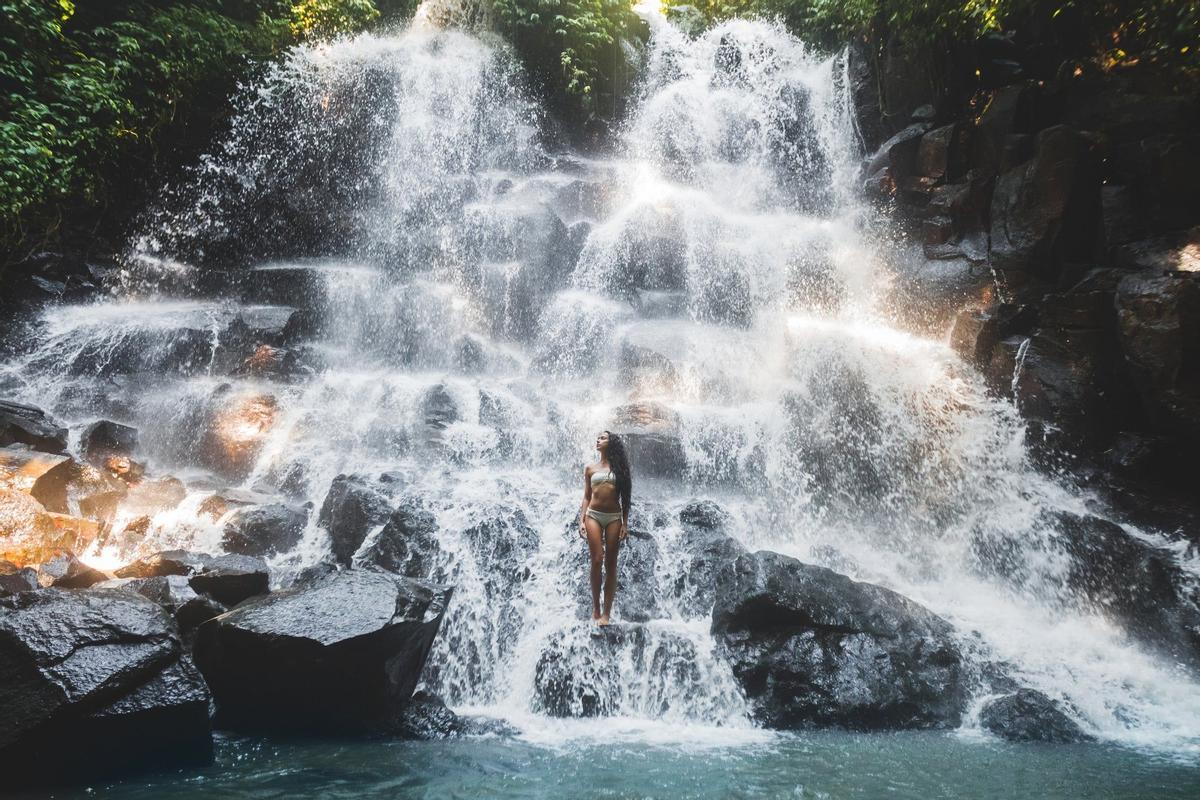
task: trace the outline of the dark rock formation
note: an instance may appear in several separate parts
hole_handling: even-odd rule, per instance
[[[198,593],[207,595],[225,606],[233,606],[251,597],[266,593],[269,587],[268,567],[261,559],[239,555],[214,556],[181,550],[159,552],[118,569],[114,574],[120,578],[146,578],[175,575],[187,577],[189,586]]]
[[[136,428],[107,420],[99,420],[89,425],[83,430],[80,440],[80,451],[87,462],[97,465],[103,465],[106,459],[112,456],[132,456],[137,449],[138,443],[138,432]]]
[[[288,552],[295,548],[301,539],[308,520],[309,509],[281,503],[246,507],[235,510],[225,524],[222,545],[227,552],[249,556],[265,556]]]
[[[960,657],[949,624],[924,608],[891,591],[774,553],[762,551],[743,556],[720,572],[711,628],[753,706],[757,718],[768,727],[788,729],[833,725],[854,729],[945,728],[958,725],[965,699]]]
[[[316,730],[386,728],[410,700],[452,592],[446,587],[366,569],[344,570],[249,603],[201,625],[197,635],[194,657],[216,697],[220,725],[242,729]]]
[[[339,475],[333,481],[319,513],[318,522],[330,535],[332,553],[337,562],[347,566],[371,529],[386,522],[393,512],[391,500],[375,485],[363,476],[353,475]]]
[[[7,711],[0,725],[0,767],[10,788],[88,781],[143,769],[169,769],[212,762],[208,687],[186,656],[179,656],[179,644],[169,619],[157,605],[137,595],[121,591],[95,589],[73,592],[46,590],[21,594],[0,604],[0,667],[6,677],[0,686],[0,702]]]
[[[428,741],[455,738],[462,735],[468,727],[461,718],[445,705],[441,698],[434,694],[424,691],[419,691],[414,694],[393,723],[392,733],[406,739]]]
[[[425,424],[429,429],[437,431],[443,430],[454,422],[460,419],[460,412],[456,403],[446,388],[444,384],[438,384],[427,391],[421,401],[421,407]]]
[[[1083,732],[1078,725],[1059,709],[1057,704],[1041,692],[1029,689],[1021,689],[1017,692],[990,701],[984,705],[980,715],[981,727],[1004,739],[1023,742],[1035,741],[1058,743],[1069,743],[1086,741],[1092,738]]]
[[[0,601],[0,672],[6,676],[0,683],[0,706],[6,710],[0,721],[0,760],[7,774],[17,765],[26,774],[31,764],[22,760],[38,755],[60,768],[87,757],[88,749],[38,748],[62,732],[70,732],[79,721],[135,694],[178,660],[180,645],[170,618],[158,605],[138,595],[121,591],[92,589],[69,592],[45,589],[22,593]],[[207,736],[207,716],[194,721]],[[138,758],[137,752],[128,752],[126,758]],[[115,725],[110,729],[115,736],[121,727]]]
[[[438,527],[435,519],[431,513],[413,505],[402,504],[393,513],[375,541],[370,544],[355,560],[356,565],[373,565],[396,574],[416,578],[429,578],[433,576],[440,550],[437,540]]]
[[[50,558],[39,565],[37,569],[38,583],[42,586],[63,589],[77,589],[89,587],[108,579],[106,575],[82,562],[70,550],[59,550]]]
[[[191,586],[189,577],[181,575],[164,575],[142,578],[117,579],[110,582],[113,587],[135,592],[159,604],[173,616],[183,634],[189,634],[202,623],[225,612],[227,608],[212,597],[200,594]]]
[[[1200,442],[1200,274],[1190,272],[1168,274],[1137,273],[1124,277],[1118,285],[1116,293],[1117,317],[1120,350],[1146,412],[1150,426],[1155,432],[1183,437],[1192,442]]]
[[[1100,198],[1097,166],[1090,141],[1067,126],[1055,126],[1037,134],[1033,159],[1002,174],[996,180],[991,211],[991,255],[994,266],[1008,270],[1038,270],[1065,262],[1085,263],[1096,256]],[[1043,273],[1037,276],[1054,282],[1058,275]]]
[[[1200,606],[1189,591],[1173,555],[1132,536],[1115,523],[1095,516],[1082,516],[1063,512],[1056,516],[1061,545],[1071,558],[1066,580],[1071,597],[1112,616],[1134,636],[1182,661],[1200,665]]]
[[[9,401],[0,400],[0,447],[16,444],[28,445],[36,450],[51,453],[65,453],[67,445],[68,430],[39,408]]]
[[[713,501],[692,501],[681,510],[679,516],[685,532],[682,542],[683,556],[689,560],[676,582],[674,593],[684,606],[699,613],[708,613],[715,599],[718,573],[748,551],[727,533],[728,515]]]
[[[19,567],[6,560],[0,560],[0,597],[11,595],[20,592],[33,590],[39,588],[36,569],[29,567]]]

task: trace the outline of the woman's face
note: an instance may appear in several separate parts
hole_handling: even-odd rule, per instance
[[[597,436],[595,444],[596,450],[602,453],[606,451],[609,444],[609,435],[606,431],[602,431]]]

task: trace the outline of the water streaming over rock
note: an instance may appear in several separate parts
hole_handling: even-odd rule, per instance
[[[641,93],[610,156],[580,155],[556,146],[506,47],[487,36],[435,29],[425,13],[409,31],[301,47],[245,93],[228,137],[148,215],[116,298],[89,306],[52,308],[34,328],[23,354],[0,371],[0,387],[78,424],[103,415],[137,425],[151,469],[182,477],[190,494],[179,507],[154,513],[146,540],[112,538],[91,558],[119,562],[165,545],[220,549],[229,512],[204,513],[205,500],[232,487],[306,507],[309,521],[299,543],[271,556],[279,581],[330,556],[330,520],[319,513],[335,476],[354,473],[388,506],[408,509],[406,534],[426,537],[432,574],[458,586],[425,680],[451,703],[514,719],[534,738],[656,729],[683,738],[751,729],[747,704],[708,632],[712,590],[695,578],[697,542],[727,535],[748,547],[775,549],[902,592],[954,622],[979,673],[990,663],[1061,701],[1091,734],[1122,742],[1186,750],[1200,743],[1200,689],[1185,670],[1153,655],[1091,607],[1073,586],[1064,520],[1090,513],[1088,499],[1030,465],[1020,418],[944,345],[893,325],[887,240],[852,191],[858,156],[841,60],[817,58],[775,25],[732,21],[694,40],[655,18]],[[600,636],[587,620],[585,551],[575,534],[580,472],[597,429],[628,433],[636,456],[635,512],[613,632]],[[353,558],[408,569],[416,555],[395,556],[386,515],[372,520]],[[1171,550],[1180,593],[1194,591],[1195,566]],[[1124,534],[1156,547],[1172,547],[1154,533],[1130,529]]]

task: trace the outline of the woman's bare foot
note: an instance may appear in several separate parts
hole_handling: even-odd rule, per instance
[[[592,622],[598,622],[601,620],[602,616],[601,612],[598,610],[593,610],[592,615]]]
[[[608,626],[610,623],[609,615],[603,613],[597,620],[598,625],[603,626]]]

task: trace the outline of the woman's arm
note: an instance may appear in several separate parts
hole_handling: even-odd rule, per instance
[[[622,522],[619,535],[619,539],[623,541],[628,536],[628,523],[629,509],[624,500],[621,501],[622,511]]]
[[[585,513],[590,503],[592,491],[590,478],[592,470],[591,466],[586,466],[584,472],[584,494],[579,513],[579,537],[586,539],[586,527],[584,523]]]

